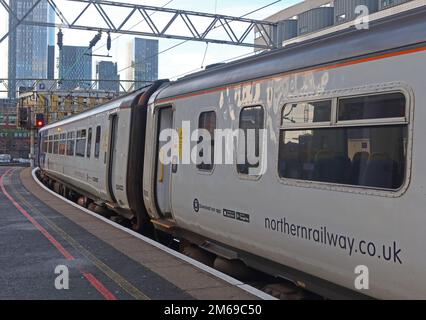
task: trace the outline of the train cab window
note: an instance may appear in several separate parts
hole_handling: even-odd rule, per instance
[[[42,151],[43,153],[47,153],[48,151],[48,137],[46,136],[42,136]]]
[[[101,133],[101,126],[97,126],[96,130],[95,143],[95,153],[94,155],[96,159],[99,159],[100,151]]]
[[[88,130],[87,147],[86,154],[87,158],[90,158],[91,156],[92,137],[92,128],[89,128]]]
[[[76,150],[75,152],[76,156],[81,157],[85,157],[86,145],[86,140],[87,136],[86,133],[87,133],[85,129],[77,131],[76,146]]]
[[[239,130],[238,148],[237,169],[238,173],[248,175],[259,175],[258,170],[255,170],[260,167],[261,147],[261,130],[264,129],[264,109],[260,106],[253,107],[247,107],[242,109],[240,115],[239,124],[240,132]]]
[[[66,134],[64,133],[60,135],[59,148],[59,154],[61,155],[65,155],[66,153]]]
[[[67,156],[74,156],[75,142],[75,132],[69,132],[67,135]]]
[[[325,127],[308,126],[297,128],[282,126],[280,134],[279,157],[279,173],[281,178],[374,188],[390,190],[396,190],[402,187],[405,178],[408,136],[408,125],[405,119],[406,101],[404,95],[386,94],[337,100],[336,104],[338,117],[335,122]],[[381,113],[377,110],[383,109],[388,102],[391,109]],[[358,119],[359,121],[352,121],[349,125],[346,119]],[[393,118],[386,123],[387,117]],[[370,104],[372,110],[368,109]],[[399,122],[396,118],[400,118]]]
[[[59,154],[59,135],[54,135],[53,153],[55,154]]]
[[[214,167],[214,154],[215,140],[216,118],[216,114],[213,110],[209,112],[204,112],[200,114],[199,121],[198,155],[197,168],[203,171],[212,171]]]
[[[53,136],[50,135],[48,138],[48,152],[49,154],[53,154]]]

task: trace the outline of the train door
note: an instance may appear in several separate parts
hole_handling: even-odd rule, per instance
[[[117,114],[113,114],[109,116],[110,128],[110,136],[108,156],[108,191],[113,202],[116,202],[114,191],[115,182],[115,172],[116,172],[115,168],[117,164],[116,162],[117,154],[117,149],[118,119],[119,119]]]
[[[171,204],[170,200],[171,190],[171,164],[164,161],[166,156],[162,147],[169,143],[168,141],[160,141],[160,136],[162,131],[170,129],[173,129],[174,121],[174,113],[172,107],[158,109],[157,120],[158,118],[157,145],[156,174],[156,186],[155,188],[157,205],[161,215],[167,218],[171,218]]]

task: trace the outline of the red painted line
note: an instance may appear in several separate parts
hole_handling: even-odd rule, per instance
[[[8,193],[4,185],[4,177],[9,176],[16,170],[14,169],[8,169],[0,178],[0,188],[3,193],[21,213],[47,238],[66,259],[70,261],[75,260],[75,259],[55,238],[42,226]],[[117,298],[96,278],[93,274],[85,272],[78,268],[81,273],[98,292],[107,300],[117,300]]]
[[[92,274],[90,273],[82,272],[83,276],[91,283],[91,285],[95,287],[97,291],[101,293],[105,298],[107,300],[117,300],[117,298]]]

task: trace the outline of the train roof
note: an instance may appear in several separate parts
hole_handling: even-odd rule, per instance
[[[276,75],[284,73],[331,63],[399,48],[426,43],[426,6],[390,16],[371,22],[368,30],[358,30],[354,27],[341,31],[272,51],[236,61],[185,77],[169,84],[158,96],[158,100],[168,99],[188,94]]]
[[[54,122],[46,126],[39,131],[47,130],[70,123],[101,113],[106,112],[113,109],[125,106],[130,106],[136,97],[137,97],[149,89],[150,86],[147,86],[129,93],[127,95],[121,96],[115,99],[75,115],[73,115],[62,120]]]

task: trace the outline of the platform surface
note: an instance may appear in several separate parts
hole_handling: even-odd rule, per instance
[[[136,237],[88,214],[56,197],[45,190],[34,181],[29,168],[0,167],[0,299],[64,299],[95,300],[100,299],[181,300],[196,299],[211,300],[249,300],[258,298],[237,286],[229,283]],[[66,266],[69,271],[69,290],[57,289],[55,283],[65,284],[56,278],[63,275],[63,271],[55,269],[59,266]],[[55,274],[55,270],[62,273]]]

